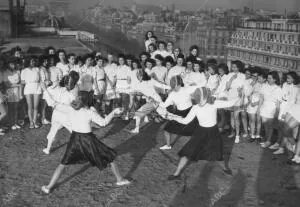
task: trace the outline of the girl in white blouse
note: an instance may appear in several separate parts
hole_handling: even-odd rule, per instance
[[[278,117],[279,112],[281,92],[281,88],[279,86],[280,80],[279,82],[279,77],[277,72],[273,71],[268,74],[267,80],[267,84],[265,84],[261,90],[260,103],[258,109],[259,114],[260,114],[265,131],[265,135],[264,142],[260,144],[263,148],[267,148],[271,146],[271,139],[273,134],[274,128],[274,119]]]
[[[182,80],[181,76],[172,76],[170,87],[171,85],[172,90],[168,97],[164,103],[160,103],[160,107],[167,108],[171,112],[177,115],[184,117],[188,114],[191,109],[193,104],[192,101],[192,93],[196,90],[197,86],[185,87]],[[190,136],[193,132],[196,124],[196,120],[188,125],[180,124],[176,122],[172,121],[168,122],[164,129],[164,133],[166,141],[166,145],[163,146],[159,149],[166,150],[171,149],[171,138],[175,138],[176,135],[185,136]]]
[[[194,77],[193,78],[194,81],[198,87],[202,87],[206,86],[207,82],[207,81],[206,77],[204,73],[204,69],[201,67],[205,64],[203,62],[199,61],[195,61],[193,64],[193,68],[195,72],[194,74],[193,72]]]
[[[265,84],[267,76],[264,72],[260,71],[263,69],[259,68],[258,69],[253,71],[252,74],[253,83],[252,84],[252,90],[249,97],[249,103],[247,107],[247,112],[249,117],[250,133],[250,137],[249,141],[252,142],[256,140],[257,143],[260,142],[261,124],[261,120],[260,115],[256,112],[258,112],[258,108],[261,92],[261,90]]]
[[[178,154],[180,158],[180,160],[175,173],[167,179],[172,180],[179,179],[183,169],[189,161],[207,160],[210,161],[223,161],[223,143],[217,125],[217,110],[221,108],[225,108],[233,106],[239,99],[237,98],[227,101],[216,100],[212,97],[209,89],[203,87],[196,90],[194,94],[194,99],[197,104],[193,106],[191,110],[185,118],[179,116],[173,115],[169,118],[178,122],[182,124],[187,124],[192,122],[196,117],[197,121],[197,124],[191,138],[181,150]],[[240,89],[239,96],[242,96],[242,92]]]
[[[232,72],[228,74],[228,78],[229,80],[227,83],[226,88],[227,94],[228,92],[228,97],[234,98],[238,97],[237,89],[239,88],[243,88],[245,81],[245,75],[241,72],[243,69],[243,63],[240,61],[232,61],[232,66],[231,68]],[[242,101],[236,103],[231,109],[231,122],[232,132],[229,136],[229,138],[233,138],[235,135],[235,143],[239,143],[240,141],[240,114],[243,109],[243,100],[240,100]]]
[[[215,97],[223,97],[226,93],[226,85],[228,81],[228,74],[229,72],[227,64],[223,63],[222,63],[218,65],[218,81],[219,83],[216,91],[215,92]],[[228,111],[223,109],[219,109],[218,111],[218,115],[220,118],[220,120],[218,125],[220,132],[224,132],[223,131],[226,127],[227,129],[231,128],[227,124],[226,122],[229,117]]]
[[[268,148],[277,150],[273,153],[276,154],[282,154],[284,153],[283,140],[283,135],[284,137],[283,131],[285,130],[281,130],[284,128],[284,119],[286,115],[288,108],[292,105],[296,103],[297,99],[297,93],[299,89],[297,85],[299,77],[298,77],[297,73],[293,72],[290,72],[286,74],[286,79],[285,83],[283,83],[281,95],[281,101],[279,113],[278,118],[279,123],[278,136],[277,140],[273,145]]]
[[[40,76],[40,72],[38,67],[36,67],[37,61],[36,63],[36,58],[32,57],[27,60],[27,67],[21,71],[21,80],[24,85],[25,83],[24,91],[24,95],[25,95],[28,107],[28,116],[30,121],[30,125],[29,128],[39,128],[40,126],[37,122],[38,108],[40,100],[40,96],[42,92],[40,85],[40,80],[41,82]]]
[[[169,70],[166,78],[166,84],[169,85],[170,85],[170,81],[172,77],[176,76],[181,75],[185,72],[185,67],[183,66],[184,60],[184,55],[182,54],[178,54],[176,62],[177,64]]]
[[[214,94],[218,87],[219,83],[219,81],[217,73],[218,72],[217,69],[217,65],[212,63],[209,63],[207,67],[208,77],[207,84],[206,86],[209,90],[210,88],[211,93]]]
[[[193,86],[197,85],[196,74],[198,74],[194,71],[193,67],[193,63],[192,59],[187,59],[186,62],[186,67],[185,71],[182,75],[182,80],[183,78],[184,85],[189,86]]]
[[[63,75],[63,76],[68,75],[69,71],[70,73],[70,68],[67,62],[66,52],[65,51],[61,49],[62,50],[58,50],[57,53],[57,54],[59,61],[56,65],[56,67],[60,69],[62,71]]]
[[[76,71],[71,71],[68,75],[63,77],[61,81],[59,86],[52,86],[48,87],[47,92],[44,92],[44,96],[45,100],[49,105],[49,106],[53,107],[53,105],[50,105],[52,99],[59,103],[65,104],[69,104],[77,98],[79,92],[79,88],[77,84],[77,83],[79,79],[79,75]],[[71,133],[70,122],[70,121],[67,116],[59,111],[54,109],[52,113],[51,122],[51,127],[49,132],[47,135],[47,147],[42,151],[46,154],[49,154],[56,135],[58,131],[64,127],[70,131]],[[48,97],[50,93],[51,97]]]
[[[90,94],[85,91],[81,91],[77,99],[73,101],[71,106],[67,105],[54,103],[55,109],[59,110],[66,114],[69,118],[71,126],[72,133],[69,141],[64,155],[59,165],[56,169],[51,179],[50,183],[46,186],[42,186],[42,191],[47,194],[50,192],[62,173],[62,172],[66,165],[78,164],[88,162],[95,166],[100,170],[104,169],[110,164],[112,171],[116,177],[118,186],[127,185],[131,183],[122,177],[119,172],[117,166],[114,161],[116,157],[116,153],[114,150],[98,140],[96,136],[92,133],[91,122],[93,122],[101,126],[105,126],[108,125],[115,115],[121,113],[120,109],[116,109],[111,113],[104,119],[98,113],[93,110],[89,109],[88,97]]]
[[[62,71],[58,68],[56,66],[56,56],[54,55],[49,55],[48,62],[49,60],[49,67],[50,79],[52,86],[58,86],[60,81],[63,77],[63,75]]]
[[[128,120],[129,118],[129,102],[130,82],[130,71],[131,71],[130,67],[125,64],[125,56],[123,55],[119,55],[119,64],[116,69],[116,80],[117,78],[116,87],[116,92],[120,95],[119,104],[120,107],[124,108],[124,114],[123,118],[124,120]]]

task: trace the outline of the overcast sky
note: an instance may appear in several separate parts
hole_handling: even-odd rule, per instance
[[[201,7],[205,7],[205,2],[207,2],[207,7],[217,7],[236,8],[240,8],[246,5],[252,7],[252,1],[254,2],[254,8],[266,8],[274,10],[283,11],[286,9],[295,11],[300,9],[300,0],[108,0],[104,0],[105,4],[111,4],[115,6],[122,4],[125,2],[128,4],[135,2],[143,4],[170,5],[173,3],[180,9],[190,9],[195,10]],[[94,5],[102,0],[69,0],[72,4],[71,8],[85,8]],[[51,1],[49,0],[28,0],[28,2],[37,1]],[[0,2],[6,1],[8,0],[0,0]]]

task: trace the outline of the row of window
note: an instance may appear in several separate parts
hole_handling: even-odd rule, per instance
[[[252,53],[243,51],[235,50],[229,50],[228,52],[229,56],[233,57],[237,57],[242,59],[246,61],[255,62],[263,64],[269,65],[269,67],[275,66],[285,68],[291,70],[300,70],[300,61],[295,60],[291,60],[283,58],[276,57],[259,54]]]

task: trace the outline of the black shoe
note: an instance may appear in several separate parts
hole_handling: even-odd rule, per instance
[[[252,143],[257,140],[253,138],[249,138],[248,141],[248,142]]]
[[[261,138],[257,138],[256,141],[257,144],[259,144],[263,141],[262,140]]]
[[[181,179],[180,175],[174,176],[176,175],[170,175],[169,177],[168,175],[168,180],[171,181],[176,180],[180,180]]]

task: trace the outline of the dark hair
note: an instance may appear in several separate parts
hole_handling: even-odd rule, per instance
[[[118,60],[120,58],[124,59],[125,62],[126,59],[124,54],[119,54],[118,56]]]
[[[174,52],[177,48],[179,50],[179,54],[183,52],[182,51],[180,47],[176,47],[175,49],[174,47]]]
[[[105,59],[103,56],[96,56],[95,59],[96,62],[100,60],[102,60],[104,63]]]
[[[76,59],[76,55],[73,53],[71,53],[67,55],[67,59],[69,59],[71,57],[75,57]]]
[[[151,32],[152,34],[152,38],[154,35],[153,31],[147,31],[145,34],[145,40],[146,40],[150,39],[148,37],[148,33]]]
[[[75,83],[76,84],[78,82],[80,77],[78,72],[74,71],[70,71],[69,75],[73,80]]]
[[[55,48],[51,46],[47,46],[49,47],[45,48],[44,53],[45,55],[49,55],[49,50],[54,50],[54,54],[55,52]]]
[[[207,69],[212,68],[215,74],[219,73],[218,72],[218,69],[216,64],[212,63],[208,63],[207,68]]]
[[[197,64],[199,65],[199,72],[204,72],[205,67],[205,63],[202,61],[196,60],[194,63],[194,65]]]
[[[171,66],[174,66],[174,60],[171,56],[167,56],[165,59],[165,63],[169,62],[173,65]]]
[[[35,60],[37,62],[35,63],[39,63],[37,61],[37,57],[35,56],[30,56],[26,58],[25,61],[25,68],[30,66],[30,64],[31,60]]]
[[[258,77],[263,77],[261,78],[267,79],[267,73],[266,72],[261,70],[261,71],[258,72]]]
[[[63,49],[59,49],[59,51],[58,49],[56,53],[59,58],[59,53],[61,53],[61,52],[65,54],[65,56],[67,56],[66,53],[67,52]]]
[[[52,54],[53,55],[49,55],[48,58],[49,62],[52,60],[54,60],[54,64],[55,66],[58,61],[58,59],[56,55]]]
[[[239,72],[242,72],[244,67],[243,63],[241,61],[237,60],[233,61],[232,60],[232,64],[236,65],[237,69],[238,67]]]
[[[128,60],[128,59],[131,60],[135,59],[135,56],[131,54],[127,54],[129,55],[125,55],[125,59]]]
[[[293,84],[296,85],[300,84],[299,83],[299,77],[297,73],[293,71],[291,71],[287,73],[286,72],[284,81],[286,81],[287,77],[287,76],[291,76],[293,78],[294,82]]]
[[[143,70],[139,70],[137,73],[137,75],[142,75],[142,79],[143,81],[147,81],[151,80],[151,77]]]
[[[158,54],[156,56],[155,54],[155,59],[157,59],[161,61],[163,64],[164,60],[164,59],[162,55]]]
[[[151,38],[155,38],[153,39],[157,40],[157,37],[154,35],[153,34]]]
[[[227,73],[228,75],[229,71],[227,64],[223,63],[220,63],[217,68],[220,69],[222,69],[226,75]],[[219,75],[219,70],[218,73]]]
[[[196,57],[197,55],[198,57],[199,51],[199,47],[197,45],[193,45],[189,48],[190,54],[192,51],[192,50],[196,49],[197,51]],[[193,54],[191,54],[191,55],[192,55]]]
[[[44,60],[49,60],[49,56],[45,55],[41,55],[40,57],[39,55],[39,61],[38,65],[41,66],[42,66],[42,64],[46,61]]]
[[[170,42],[174,47],[174,42],[172,41],[167,41],[167,46]]]
[[[153,43],[152,43],[148,45],[148,49],[151,45],[152,47],[153,45],[154,51],[157,50],[157,46]]]
[[[17,50],[18,52],[22,52],[22,49],[18,46],[17,46],[11,49],[11,56],[15,56],[14,55]]]
[[[136,63],[138,68],[140,69],[141,67],[140,61],[136,58],[135,57],[132,61],[132,65],[134,63]]]
[[[256,74],[255,73],[259,74],[261,70],[261,68],[257,66],[254,66],[252,69],[252,74]]]
[[[147,56],[147,58],[150,58],[150,54],[147,52],[144,51],[140,53],[139,58],[140,58],[140,60],[143,55]]]
[[[82,56],[77,56],[76,61],[77,65],[80,60],[83,64],[84,62],[84,60]]]
[[[183,54],[181,53],[179,53],[177,57],[177,60],[179,58],[184,59],[185,58]]]
[[[91,58],[93,61],[94,58],[92,54],[86,54],[83,58],[83,59],[84,64],[88,58]]]
[[[218,65],[216,64],[218,64],[216,59],[212,58],[207,60],[207,65],[212,64]]]
[[[88,108],[92,106],[93,106],[93,100],[92,102],[93,97],[93,93],[85,91],[79,91],[78,96],[76,99],[77,100],[72,101],[71,106],[76,110],[80,110],[81,108],[88,107]]]
[[[277,85],[280,85],[280,79],[278,73],[276,71],[272,71],[268,73],[268,76],[271,75],[269,76],[273,76],[272,77],[275,81],[276,86]]]
[[[156,44],[159,46],[161,44],[165,45],[163,46],[166,47],[166,43],[164,41],[160,41]]]
[[[146,66],[147,62],[151,63],[153,68],[155,65],[155,61],[153,59],[149,58],[145,60],[145,64]]]

